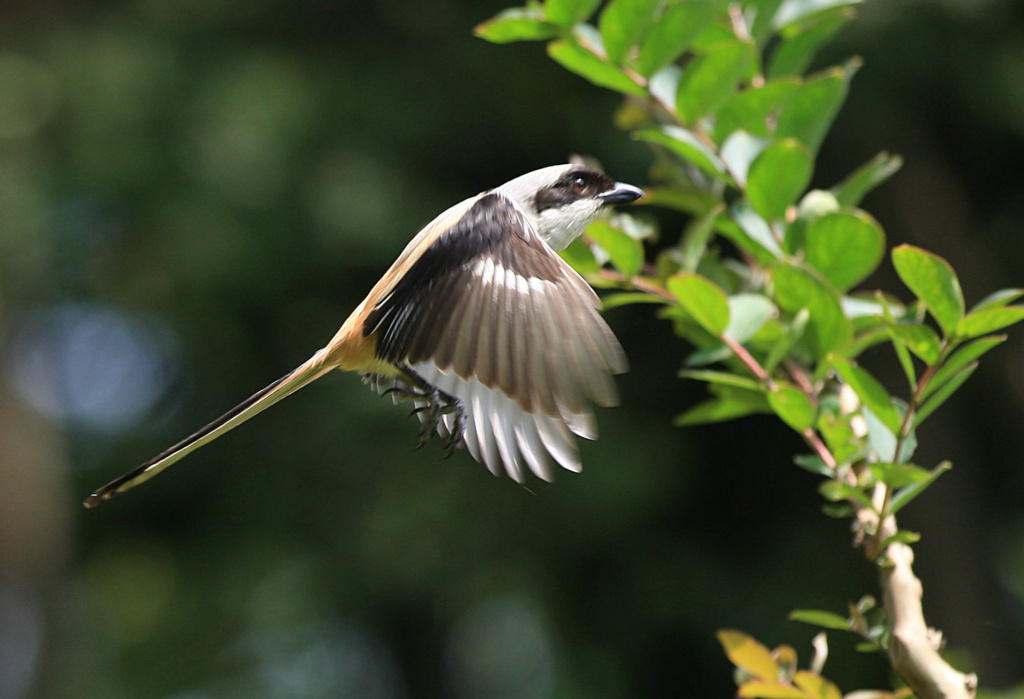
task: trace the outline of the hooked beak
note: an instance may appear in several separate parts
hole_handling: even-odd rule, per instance
[[[602,203],[607,205],[614,204],[630,203],[644,196],[643,191],[637,187],[624,183],[616,182],[613,187],[599,194],[598,198],[602,200]]]

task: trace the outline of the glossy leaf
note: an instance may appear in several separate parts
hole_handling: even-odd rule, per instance
[[[743,343],[750,339],[773,317],[777,315],[777,310],[773,303],[766,297],[760,294],[744,293],[729,297],[730,316],[728,325],[723,334],[736,342]]]
[[[767,139],[773,137],[776,118],[788,99],[802,83],[796,78],[788,78],[783,80],[771,81],[759,87],[753,87],[737,92],[728,99],[719,110],[716,116],[714,135],[715,141],[720,144],[734,132],[742,130],[761,138]]]
[[[830,69],[805,82],[790,98],[779,115],[776,133],[778,137],[788,137],[797,139],[816,152],[843,102],[847,94],[849,82],[859,64],[852,62],[843,67]]]
[[[1024,289],[1012,288],[995,291],[986,297],[969,310],[968,314],[973,314],[981,311],[1005,306],[1024,296]]]
[[[787,25],[808,20],[817,14],[829,11],[835,8],[841,8],[860,4],[864,0],[786,0],[779,9],[774,19],[775,26],[785,29]]]
[[[600,0],[548,0],[544,5],[545,14],[548,21],[561,26],[567,27],[585,19],[591,15],[600,4]]]
[[[767,395],[769,405],[774,413],[791,428],[798,432],[802,432],[812,426],[816,422],[817,411],[810,399],[801,391],[794,386],[781,383]]]
[[[934,365],[939,359],[941,352],[940,339],[934,330],[929,326],[921,324],[896,324],[889,327],[892,337],[912,352],[929,366]]]
[[[853,18],[853,12],[843,12],[805,28],[801,31],[784,32],[782,42],[773,54],[766,73],[770,79],[788,75],[800,75],[807,69],[822,46]]]
[[[584,241],[582,237],[578,237],[558,254],[565,260],[578,272],[582,275],[586,276],[595,272],[601,268],[601,264],[596,259],[592,250]]]
[[[628,305],[649,303],[663,305],[670,301],[659,295],[643,292],[623,292],[620,293],[608,295],[602,297],[602,309],[606,311],[610,309]]]
[[[680,377],[721,385],[734,387],[756,392],[761,392],[762,388],[761,384],[757,381],[751,378],[727,372],[706,370],[684,370],[679,372]]]
[[[816,673],[806,670],[796,672],[793,678],[793,682],[803,691],[808,699],[842,699],[842,694],[835,684]]]
[[[844,292],[861,282],[877,268],[884,256],[885,248],[885,237],[881,228],[873,218],[862,210],[836,212],[819,217],[808,226],[804,245],[807,262],[825,275],[839,291]]]
[[[735,182],[741,187],[746,186],[748,173],[751,164],[762,152],[768,144],[766,140],[752,135],[744,131],[736,131],[725,141],[720,150],[720,157],[726,165]]]
[[[818,626],[829,629],[848,631],[851,630],[850,621],[846,618],[831,612],[820,610],[793,610],[788,617],[790,620],[797,621]]]
[[[926,398],[936,390],[940,388],[962,369],[976,361],[991,349],[1005,341],[1006,336],[992,336],[978,339],[963,346],[950,357],[934,375],[928,385],[922,393],[922,398]]]
[[[612,0],[601,13],[598,24],[603,41],[606,55],[610,63],[620,65],[634,45],[641,41],[652,21],[654,12],[660,0]]]
[[[925,306],[935,319],[946,335],[952,335],[964,314],[964,297],[958,279],[949,263],[940,257],[916,247],[902,244],[892,251],[892,260],[898,274],[904,283]]]
[[[963,318],[956,326],[955,337],[962,339],[970,339],[987,334],[1024,320],[1024,308],[1016,306],[990,308],[972,313]]]
[[[720,337],[728,325],[730,312],[727,295],[716,285],[700,275],[684,273],[669,279],[667,285],[670,292],[674,295],[681,305],[694,319],[700,326],[715,337]]]
[[[719,630],[716,635],[728,658],[735,666],[745,670],[755,677],[771,682],[777,682],[779,669],[768,648],[750,636],[742,632],[733,630]]]
[[[804,270],[789,264],[780,264],[772,272],[776,300],[782,309],[792,314],[806,308],[809,314],[805,336],[815,356],[820,357],[848,342],[852,335],[852,327],[835,294],[824,285]]]
[[[897,155],[891,155],[883,151],[832,188],[832,192],[841,205],[848,207],[854,207],[858,205],[866,194],[887,180],[902,167],[902,158]]]
[[[862,404],[866,406],[895,434],[899,434],[901,423],[901,418],[884,386],[867,371],[855,365],[847,359],[836,355],[830,355],[828,359],[829,363],[839,374],[845,383],[851,387],[860,399]]]
[[[729,97],[752,64],[754,56],[754,48],[751,43],[739,41],[731,41],[720,44],[704,55],[699,56],[686,67],[679,83],[676,106],[679,120],[686,125],[691,125],[701,118],[716,111]]]
[[[664,146],[676,155],[704,172],[717,178],[722,179],[726,177],[725,167],[719,158],[712,149],[689,130],[675,126],[665,126],[644,129],[634,133],[634,138]]]
[[[550,57],[568,70],[586,79],[595,85],[638,97],[646,96],[646,90],[614,66],[573,41],[562,39],[549,43],[547,50]]]
[[[682,55],[713,18],[716,10],[721,3],[716,0],[689,0],[669,5],[651,27],[641,47],[637,61],[637,68],[642,75],[650,76]]]
[[[537,8],[511,8],[500,13],[492,19],[478,25],[474,30],[475,35],[496,44],[524,41],[546,40],[558,36],[562,30],[559,26],[546,21],[543,11]]]
[[[900,489],[894,494],[890,503],[889,513],[894,515],[925,490],[941,475],[952,468],[951,463],[945,460],[929,473],[928,479],[912,484]]]
[[[747,178],[747,196],[752,206],[761,216],[770,221],[782,219],[787,208],[795,203],[808,186],[813,170],[813,156],[809,149],[801,143],[792,139],[783,139],[773,143],[763,150],[752,163]]]
[[[610,260],[614,267],[627,277],[631,277],[639,273],[643,264],[644,256],[643,248],[640,242],[624,232],[610,225],[604,221],[598,220],[591,224],[586,231],[587,236],[608,253]]]
[[[783,252],[781,246],[769,224],[747,204],[737,204],[730,209],[730,219],[720,218],[718,223],[721,232],[747,253],[755,257],[758,261],[768,264],[783,257]]]

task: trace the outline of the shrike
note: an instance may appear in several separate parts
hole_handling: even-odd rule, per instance
[[[533,171],[449,208],[417,234],[327,345],[302,365],[171,448],[97,490],[83,504],[91,508],[155,476],[174,463],[335,368],[362,373],[380,391],[411,401],[423,424],[421,444],[436,431],[451,448],[461,445],[496,475],[502,471],[522,483],[528,470],[547,481],[553,478],[553,461],[574,472],[582,468],[573,434],[589,439],[598,436],[591,405],[614,406],[618,399],[613,376],[628,368],[620,345],[597,311],[601,302],[586,282],[556,254],[581,234],[606,205],[632,202],[643,196],[641,190],[581,165],[558,165]]]

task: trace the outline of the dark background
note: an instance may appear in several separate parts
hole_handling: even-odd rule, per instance
[[[739,627],[771,645],[792,643],[806,664],[814,629],[785,619],[792,608],[843,609],[877,587],[870,568],[851,547],[847,523],[822,517],[816,478],[790,464],[802,445],[775,420],[763,418],[698,429],[673,429],[671,417],[704,397],[704,387],[674,376],[688,350],[647,307],[618,308],[607,315],[632,360],[620,408],[600,411],[601,440],[582,445],[585,471],[524,488],[492,476],[463,453],[444,461],[436,444],[414,453],[416,423],[348,375],[332,375],[194,455],[157,481],[92,512],[78,504],[96,486],[156,453],[305,359],[329,338],[419,226],[452,203],[576,151],[597,156],[619,180],[645,185],[650,153],[611,126],[617,99],[549,62],[540,44],[494,46],[472,37],[471,28],[503,8],[503,2],[152,0],[129,2],[6,2],[0,7],[0,697],[725,697],[734,693],[730,667],[713,636],[716,628]],[[904,170],[864,202],[895,244],[911,242],[949,258],[960,274],[969,305],[997,288],[1024,284],[1024,9],[1013,0],[871,2],[829,48],[821,66],[857,53],[866,61],[822,153],[814,185],[828,186],[882,149],[904,155]],[[904,512],[903,525],[925,534],[916,551],[929,622],[946,632],[952,657],[994,690],[1024,683],[1024,428],[1024,337],[1018,328],[923,431],[916,461],[927,468],[948,457],[955,469]],[[855,638],[832,631],[826,674],[845,690],[888,686],[885,662],[853,651]],[[864,359],[899,387],[891,352],[883,346]],[[888,265],[870,284],[905,294]],[[674,240],[680,222],[666,216],[663,240]]]

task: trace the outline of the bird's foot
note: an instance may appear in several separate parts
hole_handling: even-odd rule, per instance
[[[444,445],[447,451],[445,458],[450,457],[464,437],[467,421],[467,412],[461,400],[431,385],[412,371],[405,371],[408,380],[397,380],[393,386],[385,391],[382,395],[392,394],[399,400],[408,400],[417,404],[410,415],[416,415],[422,422],[417,449],[427,443],[435,433],[445,434]],[[448,424],[444,418],[449,415],[454,416],[452,424]]]

